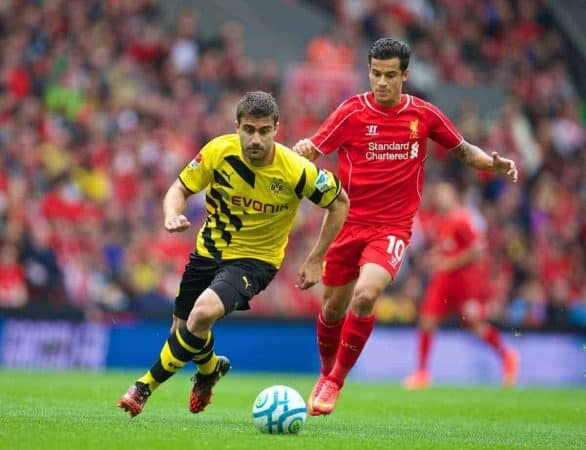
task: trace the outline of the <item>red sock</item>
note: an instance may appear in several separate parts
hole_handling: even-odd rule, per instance
[[[326,323],[324,319],[321,310],[317,320],[317,340],[321,363],[321,373],[328,376],[334,365],[340,339],[341,332],[346,316],[336,323]]]
[[[418,370],[422,371],[426,371],[428,368],[428,362],[431,345],[433,341],[434,335],[432,332],[423,330],[419,332],[418,353]]]
[[[505,354],[505,348],[503,344],[500,332],[496,328],[492,326],[488,326],[487,332],[485,334],[482,338],[487,344],[491,347],[503,358]]]
[[[327,378],[333,381],[341,387],[344,383],[346,377],[351,369],[355,364],[367,341],[373,329],[375,319],[374,315],[362,318],[356,316],[350,311],[347,315],[346,319],[342,328],[340,343],[334,366]]]

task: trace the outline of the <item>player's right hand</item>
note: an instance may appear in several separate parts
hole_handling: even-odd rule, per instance
[[[178,216],[166,217],[164,224],[166,230],[171,233],[176,232],[180,232],[185,230],[191,226],[191,224],[187,218],[183,215],[176,215]]]
[[[294,145],[293,144],[292,150],[298,154],[312,161],[316,159],[318,155],[318,150],[309,139],[305,138],[300,140]]]
[[[321,281],[322,273],[322,262],[321,258],[316,258],[308,256],[298,271],[297,276],[295,287],[299,288],[304,290],[309,288]]]

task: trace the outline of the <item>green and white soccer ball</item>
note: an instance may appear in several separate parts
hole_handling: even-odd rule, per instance
[[[255,426],[263,433],[282,434],[298,433],[305,423],[307,415],[307,410],[305,402],[302,396],[294,389],[290,387],[282,385],[275,385],[266,388],[259,393],[254,403],[252,410],[252,415]]]

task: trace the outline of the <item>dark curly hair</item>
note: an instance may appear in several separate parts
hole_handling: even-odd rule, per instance
[[[399,58],[400,62],[400,67],[402,71],[406,70],[408,68],[411,52],[409,45],[401,41],[390,38],[380,38],[371,45],[368,51],[368,62],[370,66],[372,58],[383,60],[395,58]]]

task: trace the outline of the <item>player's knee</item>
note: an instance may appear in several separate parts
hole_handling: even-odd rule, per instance
[[[326,299],[322,308],[322,315],[324,320],[329,323],[333,322],[337,322],[342,319],[345,313],[347,308],[347,304],[345,302],[335,301],[335,299]]]
[[[374,305],[376,300],[380,294],[380,291],[376,288],[368,286],[360,286],[355,288],[352,300],[352,309],[354,313],[360,316],[370,315],[374,309]]]
[[[219,312],[215,306],[208,303],[204,303],[200,304],[196,303],[190,313],[187,323],[187,327],[191,332],[203,329],[209,329],[214,324],[218,317]]]

